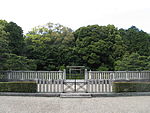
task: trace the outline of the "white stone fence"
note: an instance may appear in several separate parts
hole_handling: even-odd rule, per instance
[[[145,79],[149,80],[150,78],[150,71],[87,71],[87,69],[85,69],[84,79],[86,80],[93,79],[100,79],[104,80],[102,79],[113,80],[132,80],[141,79]],[[54,80],[60,79],[64,79],[65,81],[66,77],[66,71],[65,69],[62,71],[0,71],[0,79],[4,78],[16,80],[33,80],[42,79],[49,80],[56,79]]]
[[[65,74],[65,71],[0,71],[0,75],[3,76],[7,76],[4,78],[15,80],[32,80],[43,79],[47,80],[56,79],[66,79],[64,78]]]
[[[128,80],[143,79],[150,79],[150,71],[88,71],[87,73],[87,77],[85,78],[90,79],[104,79],[119,80]]]

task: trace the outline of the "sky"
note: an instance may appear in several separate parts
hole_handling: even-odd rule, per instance
[[[83,26],[98,24],[99,25],[105,25],[112,24],[116,26],[118,28],[122,28],[127,29],[133,25],[142,30],[148,33],[150,33],[150,0],[0,0],[0,18],[9,22],[12,21],[16,23],[24,30],[24,34],[31,30],[35,27],[39,25],[43,25],[49,22],[54,23],[58,23],[67,27],[71,28],[75,30]]]

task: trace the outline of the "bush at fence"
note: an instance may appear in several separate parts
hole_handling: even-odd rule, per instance
[[[0,92],[20,92],[29,93],[33,93],[37,92],[37,86],[36,82],[32,81],[16,81],[12,82],[0,82]]]
[[[119,93],[120,92],[150,92],[150,82],[114,82],[113,85],[113,92]]]
[[[5,73],[0,73],[0,82],[3,82],[7,81],[7,75],[6,77]]]

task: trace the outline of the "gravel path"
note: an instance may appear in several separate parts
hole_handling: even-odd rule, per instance
[[[9,96],[0,96],[0,113],[150,113],[150,96],[127,97],[109,97],[91,98],[64,98],[54,97],[56,98],[50,97],[27,97]]]

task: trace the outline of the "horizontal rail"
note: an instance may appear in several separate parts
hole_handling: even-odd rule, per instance
[[[7,73],[8,72],[64,72],[62,71],[0,71],[1,72]]]
[[[150,79],[150,71],[89,71],[88,73],[88,77],[86,78],[91,79],[108,79],[119,80],[123,80],[121,79],[126,80],[141,79]]]
[[[44,79],[66,79],[66,72],[65,70],[63,71],[0,71],[0,79],[11,79],[18,80],[16,79],[27,80]],[[85,80],[90,79],[102,79],[119,80],[125,80],[142,79],[150,79],[150,71],[86,71],[85,76]]]
[[[64,72],[62,71],[5,71],[1,72],[0,70],[0,76],[4,75],[7,77],[4,77],[8,79],[19,80],[17,79],[22,80],[28,80],[43,79],[63,79],[64,77]]]

